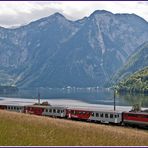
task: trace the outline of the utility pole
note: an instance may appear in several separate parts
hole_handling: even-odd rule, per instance
[[[116,109],[116,90],[114,88],[114,112]]]
[[[40,106],[40,93],[38,88],[38,103]]]

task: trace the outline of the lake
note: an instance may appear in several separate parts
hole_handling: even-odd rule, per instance
[[[0,94],[0,97],[18,98],[37,99],[38,97],[38,90],[40,93],[40,98],[43,99],[58,100],[62,99],[71,100],[75,100],[85,102],[91,104],[114,105],[114,97],[113,92],[111,89],[97,88],[53,88],[55,89],[49,88],[41,88],[39,89],[20,89],[19,92],[12,94]],[[129,94],[119,95],[121,94],[116,94],[116,105],[123,106],[131,106],[135,104],[139,104],[143,107],[148,107],[148,95],[140,94],[142,95],[136,94],[132,94],[134,95]]]

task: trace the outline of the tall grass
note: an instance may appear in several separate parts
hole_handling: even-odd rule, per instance
[[[61,146],[78,146],[87,145],[91,146],[95,145],[102,146],[115,146],[113,145],[122,146],[134,146],[138,145],[147,146],[148,144],[148,133],[147,131],[135,129],[116,126],[112,126],[99,124],[88,123],[72,121],[68,120],[43,117],[18,113],[14,113],[5,111],[0,111],[0,145],[3,146],[56,146],[54,145]]]

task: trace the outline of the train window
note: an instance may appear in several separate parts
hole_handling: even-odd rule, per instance
[[[99,117],[99,113],[96,113],[96,117]]]
[[[110,114],[110,118],[113,118],[113,114]]]
[[[83,112],[83,114],[86,114],[86,112]]]
[[[62,113],[65,111],[61,110],[61,114]]]
[[[119,114],[117,114],[113,116],[116,118],[119,118]]]
[[[105,114],[105,118],[108,118],[108,114]]]
[[[148,115],[143,115],[144,118],[148,118]]]
[[[49,109],[50,114],[52,111],[52,109]]]
[[[103,119],[104,116],[102,112],[100,115],[100,117],[102,117]]]
[[[139,115],[135,114],[128,114],[128,116],[133,117],[137,117]]]
[[[94,117],[94,114],[93,111],[91,115]]]
[[[14,111],[16,108],[17,107],[14,107]]]
[[[82,114],[82,112],[79,112],[79,114]]]
[[[72,109],[71,114],[74,114],[74,111]]]
[[[9,105],[8,108],[9,109],[11,109]]]
[[[48,112],[48,109],[45,109],[45,112]]]
[[[74,109],[74,114],[76,114],[75,110]]]
[[[53,113],[57,112],[55,111],[57,110],[53,109]]]
[[[19,110],[19,107],[17,107],[17,110]]]
[[[60,110],[57,110],[57,113],[60,113]]]

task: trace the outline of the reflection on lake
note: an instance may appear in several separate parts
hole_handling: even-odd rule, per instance
[[[94,104],[100,104],[109,105],[113,105],[114,101],[113,96],[113,91],[109,89],[99,88],[58,88],[54,89],[50,88],[40,88],[39,90],[41,98],[42,99],[63,99],[78,100],[89,103]],[[123,106],[131,106],[135,104],[139,104],[143,107],[148,107],[148,96],[146,95],[140,95],[136,94],[132,95],[128,94],[122,95],[117,94],[116,97],[116,105]],[[34,99],[37,98],[38,93],[38,89],[28,89],[30,90],[24,89],[20,89],[19,92],[18,92],[14,94],[0,94],[1,97],[9,97]]]
[[[138,104],[142,107],[148,107],[148,95],[142,94],[124,94],[122,95],[117,95],[117,97],[121,100],[123,100],[127,102],[127,104],[133,106],[131,105]]]

